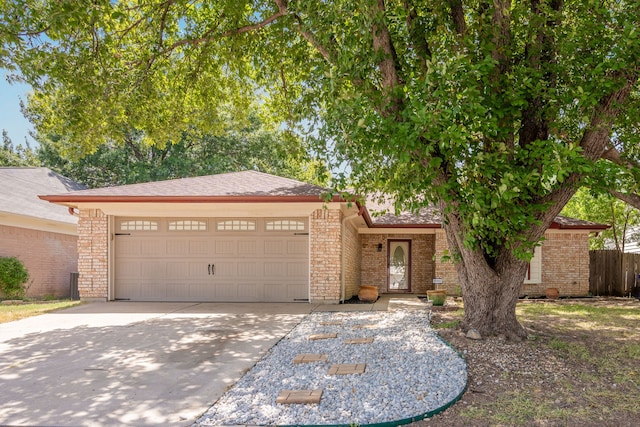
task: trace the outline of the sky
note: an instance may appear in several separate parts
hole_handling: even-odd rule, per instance
[[[9,84],[6,79],[6,74],[4,70],[0,70],[0,135],[3,128],[7,131],[15,146],[20,144],[24,146],[25,136],[33,148],[37,144],[34,139],[29,136],[29,131],[33,129],[32,125],[22,114],[20,110],[20,99],[26,101],[26,95],[30,90],[30,86],[22,84]]]

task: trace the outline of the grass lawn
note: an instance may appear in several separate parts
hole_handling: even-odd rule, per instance
[[[640,425],[640,405],[638,401],[640,386],[640,301],[634,299],[614,298],[556,300],[522,300],[517,307],[518,318],[529,333],[529,339],[519,343],[513,343],[490,337],[480,341],[468,340],[455,329],[464,314],[462,307],[434,313],[432,323],[439,333],[465,355],[470,373],[468,390],[460,402],[432,420],[414,425],[467,426],[636,426]]]
[[[80,301],[59,301],[57,302],[45,302],[31,303],[16,305],[0,305],[0,323],[9,322],[58,310],[74,306],[80,304]]]

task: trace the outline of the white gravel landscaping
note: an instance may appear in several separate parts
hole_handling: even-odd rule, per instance
[[[440,339],[430,326],[428,311],[412,311],[313,313],[309,315],[273,348],[196,422],[195,426],[244,425],[360,425],[384,423],[421,416],[444,407],[459,397],[467,385],[467,367],[460,355]],[[281,390],[307,390],[322,389],[323,395],[319,404],[277,404],[276,399]],[[331,364],[350,364],[365,363],[367,368],[363,374],[343,375],[327,375]],[[298,354],[328,354],[328,362],[294,364],[293,360]],[[337,338],[313,341],[308,339],[311,334],[337,333]],[[345,344],[345,339],[373,337],[375,341],[365,344]],[[322,325],[323,322],[344,322],[339,325]]]

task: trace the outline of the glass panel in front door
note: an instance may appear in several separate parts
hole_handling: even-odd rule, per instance
[[[409,268],[408,264],[409,254],[409,242],[390,242],[388,266],[389,270],[389,290],[409,290]]]

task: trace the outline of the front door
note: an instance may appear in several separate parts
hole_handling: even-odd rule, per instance
[[[411,240],[389,240],[388,243],[387,275],[388,279],[388,291],[393,292],[411,292],[411,287],[410,279],[411,273],[410,268],[411,254]]]

